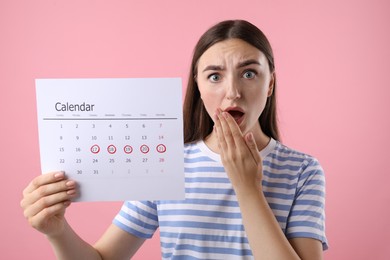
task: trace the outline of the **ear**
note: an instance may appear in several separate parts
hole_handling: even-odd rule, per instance
[[[274,88],[275,82],[275,72],[273,72],[272,71],[270,80],[269,85],[269,87],[267,95],[268,97],[272,96]]]

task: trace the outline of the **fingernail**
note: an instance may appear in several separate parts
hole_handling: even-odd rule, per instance
[[[68,195],[72,195],[76,193],[76,190],[75,190],[71,189],[73,190],[68,190],[67,193]]]
[[[59,173],[55,173],[54,176],[56,178],[63,178],[64,176],[64,172],[57,172]]]
[[[70,187],[75,186],[75,182],[73,181],[68,181],[67,183],[66,181],[66,186]]]

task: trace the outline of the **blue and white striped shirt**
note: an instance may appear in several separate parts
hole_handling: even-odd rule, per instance
[[[185,145],[184,155],[185,171],[185,201],[159,201],[125,202],[113,223],[124,230],[134,235],[144,238],[150,238],[158,227],[160,231],[162,259],[253,259],[242,221],[240,210],[235,193],[223,166],[219,155],[213,152],[202,141]],[[324,222],[325,182],[323,170],[316,159],[308,155],[293,150],[272,139],[269,144],[260,153],[263,160],[263,178],[262,183],[265,196],[281,228],[288,239],[298,237],[313,238],[321,241],[325,250],[327,246]]]

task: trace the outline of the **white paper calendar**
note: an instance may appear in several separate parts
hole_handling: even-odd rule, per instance
[[[183,129],[182,124],[182,93],[181,80],[177,78],[145,78],[143,79],[36,79],[36,88],[41,167],[43,173],[60,170],[65,171],[68,177],[77,181],[81,195],[76,201],[105,201],[179,199],[184,199]]]

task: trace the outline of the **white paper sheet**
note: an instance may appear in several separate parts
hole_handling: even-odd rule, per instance
[[[76,180],[79,185],[80,197],[75,201],[97,201],[183,199],[184,195],[183,129],[182,124],[182,93],[181,80],[177,78],[147,78],[142,79],[36,79],[37,104],[41,165],[43,173],[60,170],[65,171],[69,178]]]

